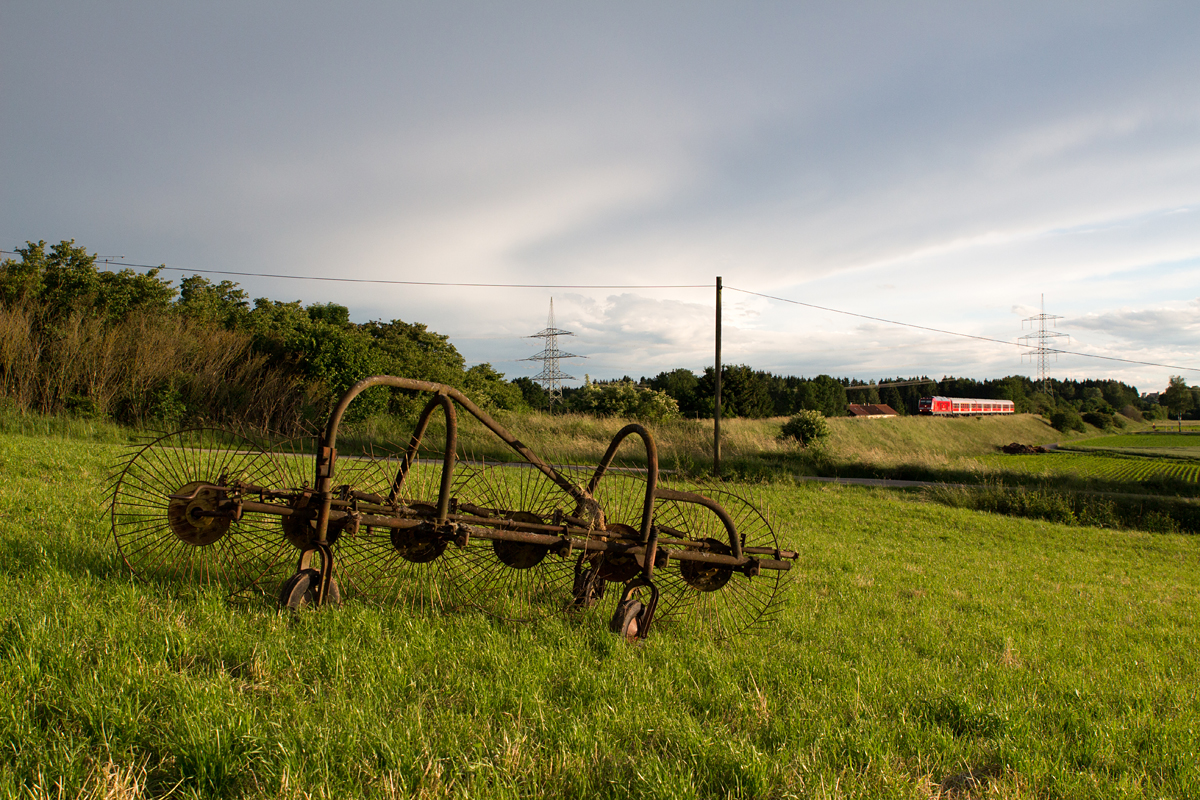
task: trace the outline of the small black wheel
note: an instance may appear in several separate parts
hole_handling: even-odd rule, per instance
[[[607,582],[599,577],[599,568],[592,562],[588,560],[586,554],[581,554],[576,561],[575,576],[569,609],[590,609],[603,598]]]
[[[296,573],[284,582],[279,592],[279,607],[297,610],[304,606],[315,604],[318,587],[321,577],[320,572],[314,569],[305,569]],[[335,577],[330,583],[325,602],[335,606],[341,606],[340,591]]]
[[[639,618],[644,608],[643,604],[638,600],[630,598],[619,603],[610,622],[610,630],[621,635],[628,640],[633,640],[639,637]]]

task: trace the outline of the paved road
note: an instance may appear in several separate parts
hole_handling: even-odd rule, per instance
[[[934,481],[919,481],[891,479],[849,478],[805,476],[795,476],[796,480],[868,486],[890,488],[913,488],[931,486],[954,487],[967,486],[963,484],[952,484]]]

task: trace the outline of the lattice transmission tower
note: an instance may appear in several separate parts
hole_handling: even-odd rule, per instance
[[[546,328],[526,338],[540,338],[545,340],[545,348],[536,355],[520,360],[529,361],[542,361],[542,371],[532,378],[547,390],[549,397],[549,408],[552,412],[555,402],[562,403],[562,380],[574,380],[573,376],[567,375],[561,371],[559,364],[562,359],[585,357],[561,351],[558,346],[557,336],[574,336],[573,332],[558,329],[555,325],[552,297]]]
[[[1056,360],[1059,351],[1050,345],[1062,337],[1069,341],[1070,335],[1047,329],[1047,322],[1053,327],[1063,316],[1047,315],[1044,309],[1044,293],[1041,297],[1041,313],[1023,320],[1023,329],[1027,322],[1034,331],[1019,338],[1025,345],[1032,348],[1022,354],[1038,361],[1038,379],[1043,393],[1050,394],[1047,372],[1048,355],[1053,354]]]

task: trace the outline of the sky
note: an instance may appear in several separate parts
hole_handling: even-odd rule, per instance
[[[723,278],[723,361],[792,375],[997,377],[1038,372],[1019,338],[1036,330],[1030,316],[1052,315],[1062,350],[1159,364],[1152,366],[1059,353],[1047,365],[1053,378],[1113,378],[1156,392],[1175,374],[1200,384],[1200,3],[913,2],[342,2],[71,3],[7,0],[0,11],[0,248],[68,239],[116,262],[201,270],[374,280],[559,285],[555,288],[442,287],[235,277],[252,297],[344,304],[355,321],[403,319],[448,335],[470,364],[487,361],[510,378],[536,374],[535,354],[552,297],[563,349],[583,356],[562,366],[577,379],[650,376],[679,366],[699,371],[713,363],[715,277]],[[978,337],[955,336],[863,318],[890,320]]]

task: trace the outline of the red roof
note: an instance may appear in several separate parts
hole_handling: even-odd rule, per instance
[[[885,404],[872,404],[868,405],[856,404],[850,404],[849,409],[850,415],[858,417],[887,416],[897,416],[897,412],[889,406]]]

